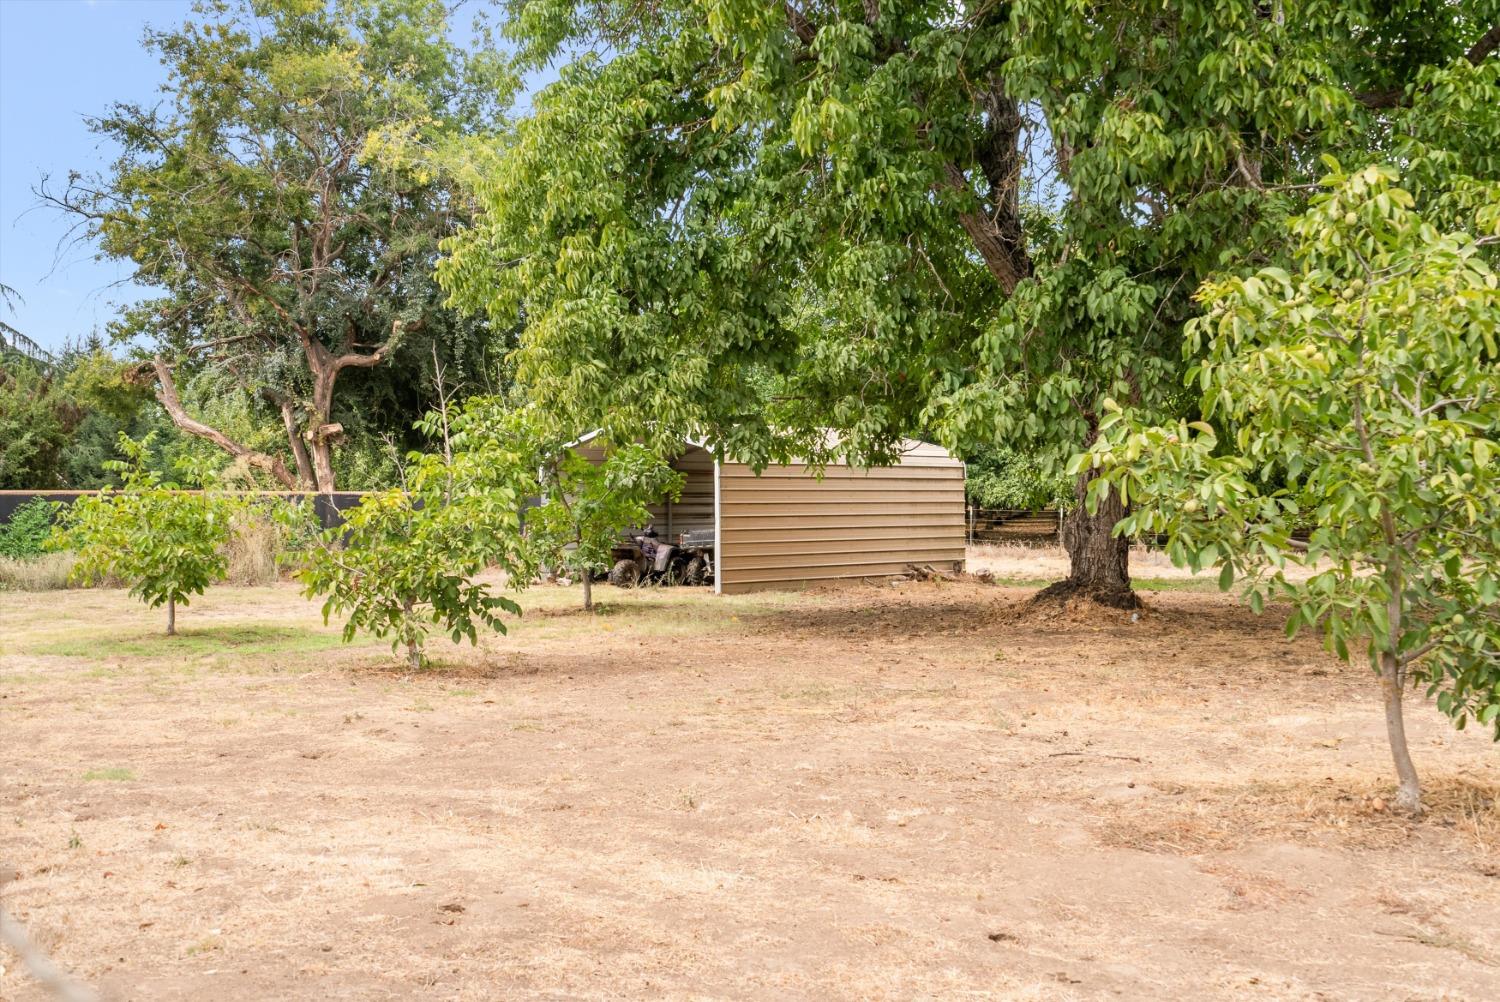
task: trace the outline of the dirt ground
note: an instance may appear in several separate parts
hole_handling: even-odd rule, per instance
[[[215,589],[178,615],[183,637],[156,637],[160,617],[115,590],[0,596],[0,901],[56,960],[112,999],[1500,999],[1500,754],[1482,734],[1455,732],[1430,706],[1414,703],[1408,723],[1433,810],[1417,823],[1386,811],[1390,766],[1372,680],[1215,593],[1163,585],[1142,614],[1030,615],[1023,587],[916,583],[719,599],[700,591],[600,592],[604,608],[593,618],[571,609],[576,590],[535,589],[513,631],[474,650],[436,643],[434,668],[412,677],[379,642],[345,646],[292,587]],[[12,955],[0,950],[0,998],[43,998]]]

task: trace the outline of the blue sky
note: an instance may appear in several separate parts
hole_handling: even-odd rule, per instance
[[[131,286],[115,287],[129,270],[112,262],[94,262],[91,246],[57,247],[70,224],[55,212],[36,208],[32,189],[45,173],[64,181],[70,169],[86,171],[107,165],[113,153],[99,146],[82,119],[102,111],[115,100],[148,102],[163,77],[163,68],[138,45],[144,26],[178,21],[188,10],[188,0],[0,0],[0,281],[15,288],[23,299],[11,323],[44,347],[54,348],[103,326],[115,311],[114,303],[133,301],[139,293]]]

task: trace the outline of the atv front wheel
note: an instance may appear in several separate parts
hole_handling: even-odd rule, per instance
[[[622,588],[629,588],[634,587],[638,584],[641,572],[639,566],[634,560],[622,559],[615,563],[608,573],[608,580],[611,585]]]

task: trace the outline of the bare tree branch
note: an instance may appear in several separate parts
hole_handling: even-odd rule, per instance
[[[175,425],[185,432],[212,442],[220,448],[251,466],[266,472],[288,489],[296,490],[300,487],[281,459],[249,448],[231,439],[218,430],[200,422],[188,415],[180,400],[170,366],[159,356],[155,356],[150,363],[157,384],[156,395]]]

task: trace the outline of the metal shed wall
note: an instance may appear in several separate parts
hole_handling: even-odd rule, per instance
[[[647,506],[658,531],[664,537],[673,537],[683,532],[699,530],[713,530],[715,526],[714,495],[715,476],[713,455],[702,447],[690,446],[686,451],[671,460],[672,468],[684,474],[682,493],[678,501],[672,502],[665,499]],[[604,461],[604,450],[597,442],[589,441],[573,446],[576,453],[598,465]]]
[[[716,590],[727,593],[796,586],[811,582],[888,576],[903,572],[910,563],[925,563],[962,569],[965,558],[964,464],[936,445],[909,441],[900,465],[865,470],[841,465],[827,466],[820,480],[803,465],[768,466],[759,476],[747,465],[727,461],[719,467],[717,489],[718,527]]]

